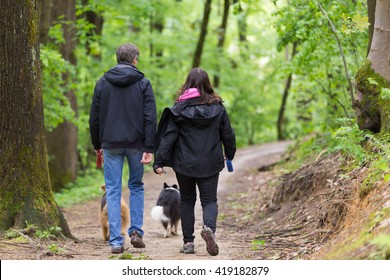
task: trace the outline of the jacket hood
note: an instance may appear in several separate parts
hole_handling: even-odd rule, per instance
[[[144,74],[138,70],[135,66],[127,63],[120,63],[115,66],[107,71],[104,75],[105,78],[112,84],[116,86],[121,86],[123,87],[128,86],[137,82],[143,78]]]
[[[189,120],[194,124],[200,127],[206,127],[218,116],[220,112],[222,107],[219,103],[210,105],[202,104],[198,104],[191,102],[178,102],[171,108],[171,112],[177,117],[183,117]],[[194,102],[195,101],[199,98],[195,98]]]
[[[178,102],[181,101],[184,101],[192,98],[201,97],[201,95],[198,90],[197,88],[190,88],[186,90],[185,90],[183,94],[182,93],[176,101]]]

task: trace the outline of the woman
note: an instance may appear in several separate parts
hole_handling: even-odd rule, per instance
[[[155,159],[153,167],[155,172],[160,175],[164,173],[163,166],[169,166],[173,168],[180,188],[181,200],[181,221],[184,245],[180,252],[188,254],[194,253],[194,229],[195,217],[194,210],[196,199],[196,186],[198,186],[203,214],[203,221],[204,225],[200,235],[205,240],[208,253],[213,256],[218,255],[219,249],[215,240],[216,222],[218,213],[217,192],[219,173],[224,167],[224,159],[233,160],[236,150],[235,135],[230,123],[226,110],[222,104],[222,99],[214,91],[209,79],[207,72],[200,68],[194,68],[189,73],[181,89],[177,100],[172,108],[166,108],[163,113],[159,124],[155,146]]]

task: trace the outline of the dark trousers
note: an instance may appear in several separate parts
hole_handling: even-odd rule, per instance
[[[215,234],[216,228],[216,222],[218,213],[217,196],[217,190],[219,175],[219,173],[210,177],[204,178],[189,177],[182,174],[176,173],[176,177],[180,188],[181,200],[181,221],[184,243],[190,242],[194,242],[195,206],[197,195],[196,186],[198,186],[203,214],[203,224],[211,229]]]

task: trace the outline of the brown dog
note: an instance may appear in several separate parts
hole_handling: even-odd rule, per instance
[[[104,193],[101,201],[100,216],[100,221],[102,229],[103,239],[107,241],[110,239],[109,225],[108,220],[108,215],[106,201],[106,188],[104,184],[99,187],[104,191]],[[121,212],[122,226],[121,235],[125,236],[127,233],[127,229],[129,225],[129,219],[130,221],[129,213],[129,209],[123,198],[121,198]]]

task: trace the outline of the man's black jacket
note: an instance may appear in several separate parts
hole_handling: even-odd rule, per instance
[[[166,108],[163,113],[159,125],[155,145],[155,158],[153,168],[168,166],[172,167],[175,172],[189,176],[202,178],[214,175],[221,171],[224,167],[224,154],[229,161],[234,158],[236,147],[235,135],[230,123],[227,113],[223,105],[220,103],[209,105],[203,104],[199,104],[199,97],[182,102],[178,102],[171,108]]]
[[[119,63],[104,74],[98,81],[95,86],[93,101],[91,106],[89,123],[92,142],[95,150],[101,149],[124,148],[139,148],[146,152],[153,152],[153,148],[157,125],[156,116],[156,105],[152,87],[149,80],[145,78],[143,73],[138,70],[135,66],[127,63]]]

